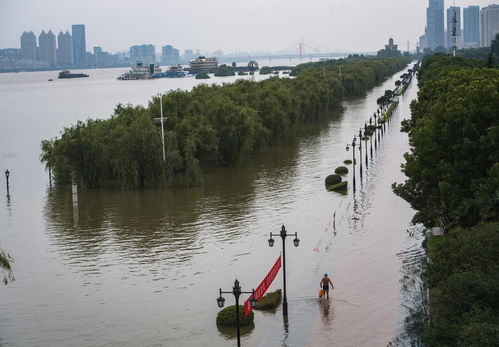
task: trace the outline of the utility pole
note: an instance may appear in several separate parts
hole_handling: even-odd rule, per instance
[[[161,92],[159,95],[160,109],[161,119],[160,117],[161,123],[161,130],[162,148],[162,153],[163,161],[167,160],[166,159],[165,147],[164,134],[164,121],[163,112],[162,99],[163,95]]]

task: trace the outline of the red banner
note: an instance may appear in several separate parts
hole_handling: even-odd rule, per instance
[[[267,275],[257,288],[255,291],[255,296],[258,301],[263,297],[266,291],[270,286],[279,271],[281,267],[281,255],[279,257]],[[244,308],[245,316],[248,316],[253,309],[250,304],[250,300],[252,296],[251,296],[244,302]]]

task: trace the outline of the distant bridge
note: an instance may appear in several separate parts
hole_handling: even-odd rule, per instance
[[[228,57],[218,57],[218,61],[223,63],[232,62],[247,62],[253,60],[260,61],[265,60],[290,59],[288,60],[301,59],[299,60],[308,59],[333,59],[344,58],[350,55],[356,54],[361,55],[374,55],[378,52],[351,52],[347,53],[311,53],[309,54],[305,53],[301,54],[297,53],[284,54],[262,55],[253,56],[253,55],[244,56]]]

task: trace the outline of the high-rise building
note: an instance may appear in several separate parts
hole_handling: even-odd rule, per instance
[[[427,9],[427,32],[426,36],[427,46],[432,49],[434,49],[439,46],[444,47],[444,0],[429,0],[429,6]]]
[[[453,18],[455,14],[456,20],[456,45],[459,49],[461,46],[462,37],[461,30],[461,8],[458,6],[452,6],[447,9],[447,24],[446,47],[451,49],[452,45],[453,25]]]
[[[58,44],[57,57],[57,61],[58,65],[65,66],[69,66],[73,65],[74,61],[73,56],[73,44],[71,35],[67,30],[64,34],[61,30],[57,38]]]
[[[494,39],[497,33],[499,33],[499,5],[490,5],[481,9],[481,15],[480,13],[481,21],[481,46],[484,47],[490,46],[491,43]]]
[[[464,28],[463,29],[463,44],[465,48],[479,47],[480,43],[480,10],[479,6],[470,6],[463,9]]]
[[[130,61],[133,65],[134,64],[138,61],[142,61],[144,63],[154,63],[156,62],[155,51],[155,46],[151,44],[148,45],[144,44],[142,45],[135,45],[130,47]]]
[[[188,49],[184,51],[183,59],[187,61],[191,60],[191,59],[195,58],[195,56],[193,50],[189,49]]]
[[[74,64],[76,66],[83,66],[87,65],[86,62],[86,50],[85,31],[85,27],[82,23],[77,25],[72,25],[73,54]]]
[[[56,40],[55,36],[50,29],[47,33],[43,30],[39,37],[39,60],[47,63],[51,66],[55,66],[57,63],[57,59]]]
[[[100,46],[97,46],[93,47],[93,54],[95,65],[98,67],[103,67],[111,65],[111,57],[108,53],[103,51],[103,50]]]
[[[162,47],[161,65],[176,65],[180,63],[180,61],[179,50],[170,45],[166,45]]]
[[[37,51],[36,38],[35,34],[31,31],[29,32],[24,32],[21,36],[21,59],[36,61],[37,59]]]

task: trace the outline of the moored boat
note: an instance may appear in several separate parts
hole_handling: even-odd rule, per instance
[[[130,80],[151,79],[156,75],[161,74],[161,70],[160,67],[152,63],[153,64],[144,65],[142,61],[137,61],[135,66],[132,66],[132,70],[126,72],[117,78],[119,80]]]
[[[78,73],[70,73],[70,71],[68,70],[63,70],[65,71],[61,71],[58,76],[59,79],[78,78],[89,77],[89,75],[88,74]]]
[[[180,64],[176,66],[172,66],[166,71],[158,74],[154,74],[151,78],[164,78],[162,77],[171,78],[180,78],[188,76],[189,74],[186,70],[185,72],[183,68]]]

